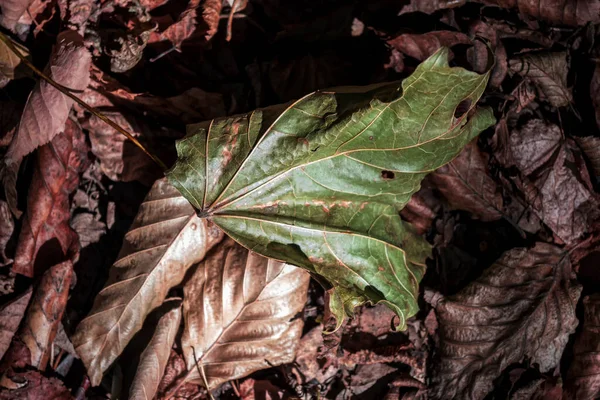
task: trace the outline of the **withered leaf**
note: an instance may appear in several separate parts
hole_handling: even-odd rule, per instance
[[[73,101],[45,81],[40,81],[34,88],[29,97],[23,112],[18,130],[5,156],[6,164],[16,163],[38,147],[50,142],[57,134],[63,130],[71,108]],[[91,56],[83,44],[83,38],[74,31],[67,30],[58,35],[57,42],[45,71],[50,77],[63,86],[76,91],[81,91],[88,85]]]
[[[526,356],[544,372],[556,366],[559,361],[570,334],[574,332],[577,325],[575,309],[581,290],[572,271],[568,255],[559,248],[545,243],[537,243],[533,249],[517,248],[507,252],[481,276],[455,295],[445,298],[437,296],[433,301],[439,323],[440,357],[434,368],[432,395],[440,399],[483,399],[493,387],[493,382],[509,364],[522,361]]]
[[[14,263],[12,267],[13,271],[30,277],[38,275],[47,268],[67,258],[75,257],[79,249],[77,236],[69,225],[70,214],[69,195],[77,187],[79,180],[79,173],[85,169],[87,162],[87,145],[81,129],[69,119],[64,130],[49,143],[39,149],[27,201],[27,211],[19,238]]]
[[[11,80],[15,78],[15,73],[17,68],[21,63],[20,58],[11,50],[8,47],[4,42],[0,42],[0,88],[4,87]],[[13,45],[20,51],[22,55],[27,56],[29,55],[26,48],[11,40]]]
[[[494,180],[490,177],[488,169],[488,157],[480,151],[475,140],[468,144],[458,156],[448,164],[440,168],[431,174],[431,179],[453,207],[471,212],[477,217],[485,221],[493,221],[502,218],[503,200],[498,186]]]
[[[11,344],[12,339],[20,324],[32,294],[31,288],[30,288],[11,301],[3,305],[0,311],[0,360]]]
[[[104,288],[95,299],[93,307],[89,314],[78,326],[72,341],[78,354],[86,366],[92,385],[97,386],[100,382],[103,374],[110,366],[133,336],[140,330],[147,315],[163,302],[170,288],[181,282],[188,267],[200,261],[209,249],[222,238],[222,232],[196,215],[193,208],[185,198],[165,180],[161,179],[155,183],[143,202],[129,231],[126,235],[117,260],[111,268],[109,277]]]
[[[31,365],[41,370],[45,369],[50,357],[52,350],[51,346],[56,336],[66,305],[73,274],[73,266],[71,261],[66,261],[54,266],[44,273],[27,312],[22,326],[19,330],[19,337],[29,349],[31,357]]]
[[[600,126],[600,64],[597,64],[593,74],[592,79],[590,83],[590,95],[593,106],[594,106],[597,126]]]
[[[339,327],[356,306],[367,302],[387,304],[399,316],[398,329],[404,329],[408,318],[417,312],[418,283],[423,275],[430,246],[398,215],[426,175],[453,159],[470,140],[494,122],[490,109],[477,108],[476,104],[486,85],[488,76],[448,66],[448,48],[443,48],[425,61],[403,82],[314,92],[293,103],[259,109],[247,114],[209,121],[188,127],[190,135],[177,143],[178,161],[166,175],[203,217],[211,220],[235,240],[262,255],[300,266],[319,275],[331,284],[329,305]]]
[[[555,24],[576,26],[580,25],[584,25],[589,22],[594,23],[600,22],[600,5],[597,1],[583,0],[483,0],[480,1],[487,4],[492,4],[506,8],[517,8],[520,13]]]
[[[16,25],[19,19],[25,12],[33,0],[3,0],[0,4],[0,25],[10,30],[14,31]]]
[[[161,317],[156,325],[156,329],[151,340],[141,355],[139,364],[130,391],[129,398],[139,400],[152,400],[156,393],[167,364],[175,338],[181,322],[181,300],[168,301],[164,306],[173,308]]]
[[[567,79],[568,67],[566,57],[566,52],[549,52],[547,53],[535,53],[527,54],[517,58],[509,60],[509,66],[511,70],[526,78],[530,79],[537,87],[541,97],[546,99],[553,107],[560,107],[569,105],[572,100],[572,95],[571,91],[567,86]]]
[[[37,400],[41,399],[50,400],[73,400],[73,397],[62,381],[54,377],[47,377],[38,371],[31,370],[20,372],[10,372],[7,378],[11,380],[14,384],[14,388],[10,389],[4,387],[0,388],[0,400]]]
[[[600,176],[600,138],[590,136],[588,137],[576,137],[574,138],[577,143],[589,161],[591,167],[593,171],[595,176]]]
[[[520,129],[511,132],[510,141],[511,160],[524,172],[521,177],[513,180],[522,192],[525,199],[531,206],[540,219],[564,242],[570,244],[582,237],[591,230],[593,225],[600,217],[598,209],[600,201],[594,192],[587,169],[581,153],[573,141],[563,139],[560,130],[557,126],[538,120],[531,120]]]
[[[424,60],[436,52],[440,47],[450,47],[459,44],[471,44],[469,37],[463,33],[450,31],[435,31],[422,34],[403,34],[393,39],[388,40],[388,44],[400,52],[421,61]]]
[[[583,329],[575,341],[574,350],[574,359],[569,369],[566,387],[570,398],[580,400],[590,400],[600,398],[600,336],[598,333],[600,329],[600,294],[595,294],[585,298],[583,302],[584,306],[584,316]]]
[[[8,203],[0,199],[0,221],[3,221],[0,225],[0,267],[8,264],[14,261],[6,255],[6,248],[13,234],[14,228],[14,221]]]
[[[184,287],[184,315],[185,327],[182,339],[182,347],[190,375],[188,379],[204,386],[203,372],[210,390],[226,381],[243,377],[255,371],[273,366],[292,362],[302,332],[303,320],[294,318],[305,306],[309,275],[303,270],[281,262],[270,260],[248,251],[228,237],[200,263],[193,275]]]

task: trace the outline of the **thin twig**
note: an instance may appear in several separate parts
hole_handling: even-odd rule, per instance
[[[94,115],[125,136],[130,140],[156,163],[163,171],[167,169],[166,165],[158,157],[154,155],[141,144],[132,134],[110,119],[71,93],[69,88],[63,86],[56,82],[34,66],[29,60],[18,51],[12,42],[4,33],[0,32],[0,40],[14,53],[19,57],[22,62],[41,78],[65,95],[73,100],[82,107]]]

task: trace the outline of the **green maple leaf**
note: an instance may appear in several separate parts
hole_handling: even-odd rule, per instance
[[[255,252],[305,268],[329,288],[331,310],[339,325],[356,306],[366,302],[387,304],[400,318],[398,328],[404,329],[408,318],[417,312],[418,285],[425,271],[425,260],[430,253],[430,246],[398,215],[426,174],[451,161],[470,140],[495,122],[491,110],[475,106],[485,88],[488,76],[448,66],[448,49],[441,49],[420,65],[413,74],[402,82],[366,87],[356,87],[314,92],[291,104],[270,107],[242,115],[223,118],[190,126],[189,136],[177,143],[178,161],[167,174],[170,181],[199,211],[199,215],[210,219],[236,241]],[[457,117],[455,112],[459,104],[468,111]]]

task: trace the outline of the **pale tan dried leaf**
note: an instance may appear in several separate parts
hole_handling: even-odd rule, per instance
[[[152,338],[148,345],[141,355],[139,365],[130,390],[129,400],[149,400],[153,399],[156,393],[170,355],[171,349],[181,321],[181,301],[178,299],[169,302],[172,309],[165,313],[159,320]]]
[[[66,305],[73,273],[73,266],[71,261],[66,261],[54,266],[44,273],[25,317],[23,324],[19,330],[19,337],[28,348],[31,356],[31,365],[41,370],[45,369],[52,351],[51,347],[59,327]]]
[[[10,49],[8,47],[4,42],[0,42],[0,88],[4,87],[11,80],[15,78],[15,71],[21,62],[20,58]],[[12,40],[12,44],[20,51],[23,56],[28,56],[28,52],[26,48],[13,41]]]
[[[11,343],[14,334],[17,330],[22,319],[32,294],[31,288],[30,288],[13,300],[4,305],[0,310],[0,359],[1,359]]]
[[[526,357],[533,363],[537,363],[541,372],[547,372],[558,364],[570,334],[574,332],[578,322],[574,312],[581,290],[572,269],[568,254],[559,248],[545,243],[537,243],[533,249],[519,248],[508,251],[479,277],[455,295],[446,298],[430,296],[428,300],[435,308],[439,323],[439,362],[435,363],[433,372],[432,399],[483,399],[492,388],[494,380],[512,363],[520,362]]]
[[[264,258],[243,248],[228,238],[199,265],[184,288],[184,313],[185,327],[182,339],[182,347],[190,375],[188,379],[196,383],[205,385],[202,370],[210,389],[226,381],[243,377],[255,371],[293,361],[302,331],[303,320],[294,318],[304,307],[309,279],[308,273],[290,265]]]
[[[161,179],[155,183],[143,202],[129,231],[125,236],[123,245],[117,260],[113,265],[104,288],[97,296],[90,314],[80,323],[72,340],[76,350],[86,366],[92,385],[97,386],[100,382],[103,374],[111,365],[134,335],[140,330],[147,315],[163,302],[169,289],[181,282],[187,269],[192,265],[202,260],[207,251],[221,240],[223,234],[219,229],[197,217],[193,208],[185,198],[165,180]]]
[[[24,109],[18,130],[5,156],[5,163],[10,164],[16,163],[38,147],[50,142],[52,138],[62,131],[69,114],[73,101],[45,81],[40,81],[31,92]],[[58,83],[72,90],[81,91],[87,87],[89,80],[89,70],[91,62],[91,55],[84,46],[82,37],[74,31],[67,30],[58,35],[57,42],[45,71],[52,78]]]
[[[549,101],[554,107],[559,107],[568,105],[572,100],[572,95],[571,91],[567,86],[567,79],[568,67],[566,57],[566,52],[553,52],[549,53],[528,54],[518,58],[509,60],[509,66],[512,71],[517,73],[522,76],[530,79],[535,83],[542,97]]]
[[[4,0],[0,2],[0,25],[10,30],[14,31],[16,25],[19,19],[25,12],[33,0]]]

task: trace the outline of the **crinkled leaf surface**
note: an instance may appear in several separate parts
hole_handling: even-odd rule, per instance
[[[299,268],[260,256],[247,250],[228,237],[200,263],[184,287],[184,313],[185,327],[182,337],[182,348],[189,373],[187,379],[213,388],[226,381],[243,377],[258,370],[292,362],[302,333],[303,320],[297,317],[305,305],[310,275]]]
[[[72,341],[79,356],[86,366],[92,385],[96,386],[100,383],[102,376],[137,332],[141,329],[146,316],[164,301],[169,289],[182,281],[188,268],[202,259],[210,248],[222,239],[222,231],[196,216],[192,207],[164,178],[156,182],[140,207],[133,223],[125,238],[117,260],[112,266],[105,286],[96,297],[92,309],[86,318],[80,322]]]
[[[374,303],[384,302],[400,316],[399,328],[404,328],[406,319],[416,313],[418,284],[425,270],[424,262],[430,248],[398,214],[419,186],[425,175],[453,159],[470,140],[494,121],[491,110],[476,109],[475,105],[484,90],[488,76],[448,66],[448,49],[441,49],[419,66],[411,76],[402,82],[367,87],[315,92],[291,104],[260,109],[248,114],[218,119],[190,127],[190,136],[178,143],[178,161],[167,174],[169,179],[205,218],[209,218],[235,240],[255,252],[302,267],[321,277],[332,286],[330,306],[339,323],[354,307],[367,301]],[[455,111],[459,105],[467,111],[455,118]]]

